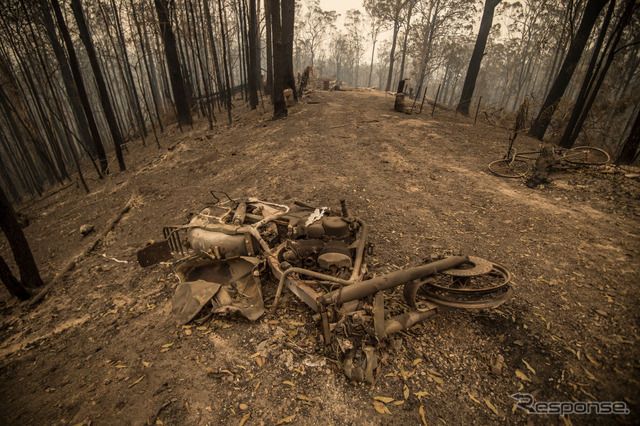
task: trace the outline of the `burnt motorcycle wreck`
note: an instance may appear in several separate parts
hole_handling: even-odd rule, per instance
[[[429,263],[373,277],[369,274],[365,259],[370,247],[367,242],[368,226],[363,220],[349,215],[343,201],[339,213],[325,207],[317,208],[296,202],[292,207],[254,199],[234,200],[228,197],[224,202],[213,194],[217,202],[193,216],[188,224],[163,228],[165,240],[139,251],[138,260],[143,267],[172,258],[172,252],[183,256],[175,270],[180,280],[171,308],[180,325],[193,321],[202,323],[215,314],[237,314],[255,322],[265,313],[261,284],[263,279],[271,277],[278,283],[270,314],[275,316],[283,291],[290,291],[313,311],[312,317],[318,325],[320,335],[329,353],[336,354],[345,374],[353,380],[371,382],[377,362],[375,347],[385,341],[391,334],[408,329],[434,315],[439,307],[472,308],[490,308],[504,303],[512,295],[511,274],[502,265],[472,256],[456,256],[440,257]],[[404,301],[402,309],[385,307],[385,292],[401,287]]]

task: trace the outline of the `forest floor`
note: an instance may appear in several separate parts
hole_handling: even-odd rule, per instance
[[[422,414],[428,424],[553,423],[636,423],[640,406],[640,341],[638,304],[640,292],[640,183],[629,170],[611,166],[554,170],[551,183],[531,190],[520,180],[501,179],[487,171],[487,164],[505,152],[509,130],[439,109],[411,115],[392,112],[393,97],[379,92],[353,90],[334,92],[313,91],[282,120],[270,121],[270,111],[236,108],[231,129],[221,122],[211,131],[203,118],[182,133],[172,125],[161,138],[162,149],[131,143],[125,157],[129,169],[89,183],[90,195],[74,186],[20,209],[32,219],[25,232],[46,282],[96,236],[134,193],[136,203],[101,244],[54,287],[44,301],[31,309],[0,293],[0,423],[5,424],[276,424],[280,421],[301,424],[420,424]],[[186,223],[189,215],[212,203],[211,190],[288,204],[296,200],[339,208],[339,199],[346,199],[348,210],[368,222],[375,252],[366,260],[375,275],[420,263],[432,254],[463,253],[501,262],[514,274],[514,297],[499,308],[475,311],[448,309],[401,335],[401,345],[381,347],[382,368],[374,385],[350,382],[324,353],[309,309],[288,292],[276,316],[266,315],[256,322],[218,318],[202,327],[177,327],[170,311],[177,279],[170,264],[141,269],[135,255],[150,240],[160,241],[162,226]],[[517,408],[511,396],[518,391],[533,394],[538,401],[624,401],[632,412],[625,416],[532,416]],[[271,278],[262,280],[266,306],[271,306],[276,284]],[[521,135],[516,142],[521,149],[538,147],[538,142]],[[491,373],[490,360],[504,358],[502,373]],[[379,413],[373,405],[374,397],[383,397],[388,413]],[[96,232],[83,238],[78,230],[82,224],[94,225]],[[0,238],[0,251],[5,259],[11,258],[6,241]],[[255,355],[267,345],[269,354]]]

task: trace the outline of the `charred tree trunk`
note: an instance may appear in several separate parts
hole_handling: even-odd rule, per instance
[[[249,0],[249,73],[248,78],[249,98],[251,109],[256,109],[258,102],[258,89],[260,74],[260,60],[259,27],[257,7],[258,5],[257,0]]]
[[[284,47],[282,35],[282,29],[280,17],[281,13],[280,0],[269,0],[271,11],[272,37],[273,45],[273,74],[272,95],[274,111],[274,119],[286,117],[288,113],[283,91],[284,92],[286,67],[285,62]]]
[[[292,90],[294,98],[297,102],[297,92],[295,86],[295,78],[293,66],[293,48],[294,30],[295,8],[295,0],[281,0],[282,10],[282,36],[284,72],[284,87]]]
[[[272,95],[273,77],[273,47],[272,34],[271,11],[271,0],[264,0],[265,20],[266,46],[266,85],[265,90],[266,94]],[[313,65],[313,53],[312,55],[312,67]],[[273,96],[271,96],[272,100],[273,103]]]
[[[478,34],[465,79],[459,103],[456,110],[460,113],[468,116],[471,101],[476,83],[488,37],[492,24],[495,7],[499,4],[501,0],[486,0]]]
[[[71,6],[78,26],[80,37],[86,49],[94,75],[99,94],[100,100],[110,132],[112,136],[119,166],[121,171],[127,170],[126,169],[121,149],[121,146],[123,141],[109,97],[104,79],[97,57],[96,53],[84,16],[82,8],[81,0],[71,0]]]
[[[165,53],[174,100],[177,113],[177,120],[180,125],[193,125],[193,120],[191,114],[190,105],[181,68],[181,64],[178,55],[176,39],[170,24],[167,0],[154,0],[162,37],[165,49]]]
[[[50,0],[58,26],[66,47],[70,66],[77,90],[89,127],[94,147],[95,147],[100,164],[100,169],[103,174],[108,172],[108,162],[100,134],[97,125],[86,90],[73,44],[66,24],[61,11],[58,0]],[[45,0],[42,0],[43,7],[46,7]]]
[[[581,88],[581,97],[579,97],[574,108],[568,128],[560,144],[564,147],[568,148],[572,147],[577,138],[597,95],[615,55],[617,46],[619,42],[625,27],[630,23],[635,3],[635,0],[627,0],[624,12],[618,24],[608,40],[605,50],[591,79],[584,82],[584,93]],[[610,1],[614,4],[614,0]]]
[[[221,28],[220,28],[222,40],[223,59],[224,73],[225,77],[226,97],[226,101],[228,116],[228,123],[230,127],[232,123],[231,107],[232,109],[232,90],[230,77],[229,66],[230,58],[228,58],[227,43],[228,42],[227,35],[224,24],[222,3],[221,0],[218,0],[219,16]]]
[[[20,273],[20,282],[24,287],[31,288],[36,288],[44,286],[28,243],[20,226],[17,220],[15,212],[12,206],[9,202],[2,188],[0,188],[0,228],[5,234],[10,245],[17,265]],[[9,282],[11,286],[15,282]]]
[[[536,119],[530,129],[529,135],[538,139],[542,140],[560,100],[564,93],[566,88],[569,83],[586,45],[593,27],[601,11],[608,0],[588,0],[580,25],[570,45],[564,61],[554,82],[545,99]]]

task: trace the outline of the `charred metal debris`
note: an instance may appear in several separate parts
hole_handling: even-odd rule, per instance
[[[317,208],[297,202],[291,207],[251,198],[236,201],[228,196],[222,199],[213,193],[216,203],[192,217],[187,225],[165,227],[163,231],[164,240],[147,246],[138,253],[139,264],[144,267],[173,259],[174,254],[181,256],[176,271],[180,281],[173,300],[172,310],[179,324],[191,322],[203,323],[216,314],[237,314],[254,322],[265,313],[260,281],[270,275],[279,283],[269,314],[276,315],[283,291],[290,291],[310,308],[328,351],[336,354],[346,375],[353,380],[372,382],[377,361],[375,347],[394,333],[408,329],[434,315],[441,306],[467,309],[495,307],[505,302],[512,294],[511,275],[507,269],[497,263],[473,256],[452,256],[437,258],[425,264],[373,277],[368,272],[365,258],[370,248],[367,242],[368,226],[363,220],[348,214],[344,200],[338,213],[326,207]],[[385,291],[402,286],[404,300],[401,310],[394,304],[394,316],[385,305]]]

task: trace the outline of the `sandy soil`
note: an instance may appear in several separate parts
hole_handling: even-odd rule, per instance
[[[172,127],[161,138],[161,150],[132,143],[125,158],[130,170],[92,182],[89,196],[74,186],[21,209],[32,219],[25,231],[45,280],[50,280],[63,265],[89,243],[95,233],[83,238],[78,231],[81,224],[93,224],[98,233],[133,194],[137,194],[135,205],[97,249],[84,259],[35,309],[22,306],[3,292],[0,296],[0,421],[5,424],[154,424],[275,424],[281,420],[301,424],[420,424],[422,412],[428,424],[560,423],[558,416],[531,416],[516,407],[510,396],[519,391],[533,394],[539,401],[625,401],[632,413],[627,416],[570,416],[565,422],[635,423],[640,399],[638,295],[640,244],[640,183],[626,170],[610,166],[555,170],[552,183],[532,190],[521,181],[498,178],[485,167],[505,151],[509,130],[440,110],[411,115],[392,112],[393,97],[372,91],[315,92],[291,109],[288,119],[272,122],[267,111],[237,108],[232,129],[222,123],[212,131],[202,119],[183,133]],[[452,253],[475,255],[502,263],[514,273],[515,297],[497,309],[474,311],[444,309],[428,321],[401,335],[401,345],[379,349],[384,363],[375,385],[350,382],[324,353],[309,309],[288,293],[276,318],[268,315],[255,322],[218,318],[203,327],[177,327],[169,311],[177,279],[171,266],[138,267],[135,255],[150,240],[162,239],[161,226],[186,223],[188,216],[211,202],[210,190],[286,203],[297,201],[339,207],[338,200],[346,199],[349,211],[370,223],[374,254],[367,260],[374,274],[419,264],[433,254]],[[271,306],[276,283],[264,276],[265,305]],[[372,401],[380,396],[394,399],[385,403],[390,414],[376,412]],[[505,360],[501,375],[492,374],[489,363],[500,356]],[[537,142],[521,135],[516,143],[522,148],[537,148]],[[10,257],[5,239],[0,242],[3,257]],[[268,351],[267,357],[254,356],[259,349]]]

